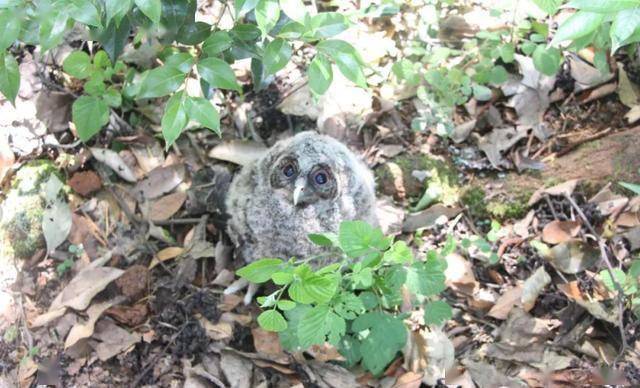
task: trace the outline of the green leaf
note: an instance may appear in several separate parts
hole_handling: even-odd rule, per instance
[[[236,15],[237,17],[241,17],[255,8],[258,2],[258,0],[235,0],[235,5]]]
[[[107,24],[114,18],[118,25],[122,19],[129,11],[132,5],[133,1],[131,0],[104,0],[105,9],[106,15],[106,20]]]
[[[183,92],[177,92],[166,102],[164,113],[161,121],[162,133],[166,143],[165,148],[168,149],[175,141],[178,138],[182,131],[186,126],[188,121],[183,102]]]
[[[219,136],[221,136],[220,127],[220,119],[217,111],[208,99],[200,97],[188,97],[185,101],[185,106],[188,114],[188,118],[211,130]]]
[[[295,302],[288,300],[281,300],[277,302],[277,306],[280,310],[284,311],[288,311],[293,309],[295,308],[297,304]]]
[[[616,288],[614,280],[622,287],[625,285],[626,275],[623,270],[618,268],[615,268],[611,271],[613,275],[613,280],[608,270],[607,269],[600,271],[599,276],[602,282],[609,290],[613,292],[617,292],[617,288]]]
[[[534,65],[537,70],[546,75],[551,76],[556,74],[560,67],[562,58],[560,50],[554,47],[547,47],[543,44],[538,45],[532,56]]]
[[[261,313],[257,318],[258,323],[263,329],[268,331],[279,332],[283,331],[287,329],[287,323],[281,313],[275,310],[268,310]]]
[[[300,346],[303,348],[308,348],[312,345],[317,344],[319,345],[328,340],[331,344],[337,345],[340,339],[346,333],[346,324],[344,320],[336,314],[326,305],[321,305],[313,308],[306,313],[302,318],[299,324],[297,333]]]
[[[280,7],[285,14],[291,19],[304,24],[305,16],[307,14],[305,6],[302,0],[279,0]]]
[[[94,39],[101,43],[102,47],[112,61],[115,62],[123,50],[125,45],[128,41],[131,25],[129,18],[123,18],[120,24],[118,25],[113,21],[108,24],[106,28],[92,30],[92,36],[95,36]]]
[[[39,35],[39,42],[43,51],[47,51],[53,47],[58,45],[62,42],[63,36],[67,28],[68,16],[66,12],[54,12],[45,18],[41,20]]]
[[[187,73],[190,71],[194,61],[194,58],[188,53],[179,52],[170,56],[165,60],[164,65],[166,67],[171,67],[176,69],[183,73]]]
[[[567,8],[572,8],[579,9],[583,11],[587,11],[606,14],[637,7],[639,6],[638,0],[573,0],[564,6]]]
[[[334,310],[338,315],[347,320],[352,320],[365,312],[365,307],[363,303],[361,298],[352,293],[345,293],[340,295],[339,295],[338,299],[334,305]]]
[[[289,39],[299,39],[306,30],[305,26],[299,22],[291,21],[283,26],[278,32],[277,36],[282,38]]]
[[[619,182],[619,185],[635,193],[636,194],[640,195],[640,184],[636,184],[624,182]]]
[[[600,26],[604,19],[605,15],[597,13],[582,11],[577,12],[562,23],[559,27],[550,45],[555,45],[568,40],[573,40],[588,35],[594,31]]]
[[[286,285],[292,282],[294,278],[292,273],[290,272],[276,272],[272,274],[271,278],[273,282],[277,285]]]
[[[640,28],[640,8],[633,8],[624,10],[616,14],[610,30],[610,35],[613,42],[622,42],[631,37],[638,28]]]
[[[438,325],[443,323],[452,318],[452,309],[446,302],[439,300],[436,301],[430,302],[425,306],[424,310],[424,314],[425,324]]]
[[[431,259],[424,262],[416,263],[411,266],[404,269],[406,273],[406,278],[405,283],[408,289],[413,293],[417,295],[428,296],[437,295],[446,288],[445,283],[445,276],[441,265],[438,260]]]
[[[506,70],[503,66],[499,65],[492,67],[490,74],[489,79],[492,84],[501,84],[507,81],[508,79],[508,74]]]
[[[11,46],[18,38],[22,24],[22,15],[12,10],[0,10],[0,26],[3,26],[3,31],[0,35],[0,52]]]
[[[150,19],[156,25],[160,23],[161,13],[162,9],[162,5],[161,0],[135,0],[135,3],[142,13]]]
[[[382,373],[387,365],[394,360],[398,352],[402,350],[406,342],[407,330],[402,320],[384,312],[371,312],[363,315],[354,320],[352,327],[353,333],[361,333],[368,331],[365,338],[362,340],[360,350],[363,360],[363,365],[376,376]]]
[[[284,349],[291,351],[300,350],[300,347],[298,339],[298,328],[301,321],[304,316],[311,308],[311,307],[307,305],[297,304],[295,309],[284,311],[288,325],[287,329],[279,333],[280,342]]]
[[[361,67],[362,61],[353,46],[346,42],[341,40],[327,40],[321,42],[316,46],[317,50],[332,58],[335,61],[338,68],[345,77],[361,87],[366,88],[367,86],[365,77]]]
[[[68,14],[71,18],[87,25],[98,27],[102,27],[100,13],[96,7],[91,1],[85,0],[65,0],[66,4],[68,8]]]
[[[557,11],[562,3],[562,0],[533,0],[534,4],[538,6],[539,8],[545,12],[550,15],[554,15]]]
[[[396,241],[389,250],[384,253],[383,257],[383,261],[388,263],[399,264],[411,263],[414,259],[413,254],[411,250],[404,241]]]
[[[20,82],[20,75],[18,63],[12,55],[8,53],[4,53],[0,51],[0,91],[8,101],[10,101],[15,107],[15,100],[18,93]]]
[[[305,304],[316,303],[326,303],[330,301],[336,293],[340,277],[336,274],[325,274],[320,276],[312,273],[306,273],[294,278],[293,282],[289,286],[288,292],[291,299],[299,303]]]
[[[208,56],[213,56],[221,52],[226,50],[231,47],[232,40],[228,32],[224,31],[216,31],[209,36],[203,43],[202,47],[202,51]]]
[[[336,12],[322,12],[310,18],[309,27],[311,33],[314,38],[319,39],[328,38],[336,35],[344,31],[349,28],[349,21],[343,14]]]
[[[308,239],[318,246],[339,246],[338,236],[333,233],[326,233],[316,234],[312,233],[308,235]]]
[[[100,69],[104,69],[108,68],[112,66],[112,64],[107,54],[104,50],[100,50],[94,55],[93,62],[93,63],[95,67]]]
[[[75,125],[79,138],[84,142],[86,142],[99,132],[102,127],[108,123],[109,119],[109,109],[107,105],[102,99],[92,96],[82,96],[73,102],[72,109],[72,119]]]
[[[235,75],[229,64],[221,59],[211,57],[201,60],[196,66],[201,77],[213,87],[241,91],[240,87],[237,82]]]
[[[373,273],[371,268],[367,267],[354,273],[352,277],[353,284],[355,289],[365,289],[370,288],[373,283]]]
[[[537,47],[538,46],[534,43],[530,41],[524,41],[520,46],[520,48],[525,55],[530,55],[534,52]]]
[[[290,44],[283,39],[277,37],[266,46],[263,58],[263,62],[267,74],[275,74],[279,70],[285,67],[289,60],[292,54],[292,50]]]
[[[479,101],[487,101],[491,99],[492,95],[491,89],[483,85],[478,84],[474,84],[472,87],[474,98]]]
[[[82,51],[74,51],[66,57],[63,63],[63,70],[68,74],[74,77],[79,79],[83,79],[89,77],[93,71],[93,67],[91,63],[91,59],[88,54]]]
[[[385,237],[380,229],[374,228],[362,221],[345,221],[340,224],[339,231],[340,248],[350,257],[355,258],[359,258],[363,256],[369,256],[376,255],[381,258],[382,252],[388,248],[391,240]]]
[[[235,274],[253,283],[263,283],[269,280],[273,274],[281,269],[283,262],[281,259],[267,258],[265,259],[261,259],[239,269]]]
[[[515,49],[513,43],[505,43],[500,46],[500,56],[502,60],[506,63],[511,63],[514,61],[515,57]]]
[[[277,0],[260,0],[256,6],[255,11],[255,16],[258,27],[262,33],[263,36],[265,36],[274,28],[278,21],[280,16],[280,8]]]
[[[231,36],[235,39],[243,41],[250,41],[254,40],[259,37],[260,37],[261,33],[259,28],[252,24],[236,24],[230,31]]]
[[[312,92],[318,95],[324,94],[331,84],[333,77],[333,73],[331,63],[327,60],[325,56],[320,55],[316,55],[310,64],[308,70],[309,86]]]
[[[199,22],[190,22],[183,24],[177,32],[176,41],[183,44],[190,45],[195,45],[204,41],[209,35],[211,31],[212,26],[205,22],[197,21]]]
[[[137,99],[146,98],[154,98],[168,95],[177,90],[183,83],[186,77],[185,73],[174,67],[170,66],[163,66],[151,70],[143,74],[143,79],[140,86],[140,90],[136,97]]]
[[[121,106],[122,102],[122,97],[120,92],[112,86],[110,86],[102,96],[104,101],[111,107],[112,107],[116,108]]]

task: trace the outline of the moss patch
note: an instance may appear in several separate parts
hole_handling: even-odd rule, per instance
[[[524,193],[508,198],[494,198],[488,201],[486,199],[486,193],[481,187],[473,186],[468,189],[462,194],[461,199],[462,203],[466,205],[473,218],[480,221],[490,219],[494,219],[500,221],[511,219],[519,219],[525,216],[528,210],[527,202],[532,193],[528,192]]]

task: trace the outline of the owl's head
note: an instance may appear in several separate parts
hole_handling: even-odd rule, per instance
[[[311,132],[303,132],[293,137],[276,143],[269,151],[262,164],[264,176],[274,191],[274,195],[280,195],[297,207],[303,207],[323,201],[334,201],[354,185],[359,186],[357,179],[358,172],[353,170],[359,169],[361,164],[348,148],[338,141],[330,137]]]

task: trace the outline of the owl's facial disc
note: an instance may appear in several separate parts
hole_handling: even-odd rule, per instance
[[[293,202],[294,206],[303,206],[317,202],[321,200],[327,200],[335,198],[337,194],[337,183],[331,169],[328,165],[321,163],[313,166],[306,175],[300,174],[296,180],[294,185],[293,196]]]

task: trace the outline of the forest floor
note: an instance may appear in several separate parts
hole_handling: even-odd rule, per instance
[[[243,97],[230,92],[222,102],[222,138],[202,129],[185,132],[167,152],[158,137],[160,112],[147,111],[148,124],[136,128],[115,117],[90,147],[75,140],[69,125],[71,97],[67,86],[58,76],[61,63],[41,62],[33,52],[24,51],[20,64],[22,82],[16,106],[0,100],[0,178],[5,198],[20,170],[33,167],[37,177],[52,166],[67,184],[72,213],[57,219],[71,224],[71,232],[52,254],[38,248],[20,263],[1,259],[0,386],[181,386],[196,387],[219,386],[420,387],[430,349],[427,343],[415,341],[412,355],[398,356],[381,377],[342,367],[336,348],[316,346],[303,354],[284,353],[276,335],[256,326],[257,305],[244,306],[241,294],[222,295],[242,263],[234,262],[219,206],[233,173],[276,141],[303,130],[316,130],[337,137],[359,153],[373,170],[377,179],[381,225],[385,232],[408,242],[419,258],[451,236],[461,244],[448,259],[446,300],[454,307],[454,316],[443,328],[455,350],[455,361],[440,384],[467,386],[589,386],[603,384],[640,385],[640,303],[612,290],[619,283],[626,288],[625,273],[640,250],[640,197],[619,184],[640,182],[640,129],[624,117],[628,110],[616,94],[617,78],[603,80],[578,90],[568,61],[551,90],[535,90],[546,99],[534,124],[519,125],[520,114],[501,92],[484,102],[472,100],[452,112],[453,136],[447,139],[430,130],[412,130],[415,119],[429,114],[413,89],[382,80],[365,91],[338,77],[325,97],[313,101],[298,66],[290,63],[264,91],[252,92],[246,63],[233,67],[248,89]],[[402,34],[392,20],[360,25],[347,36],[381,74],[395,60],[392,48]],[[513,82],[540,74],[521,60]],[[56,226],[43,229],[46,238],[56,238]],[[580,72],[597,71],[584,60]],[[429,201],[427,189],[440,193]],[[34,160],[46,160],[49,164],[34,165]]]

